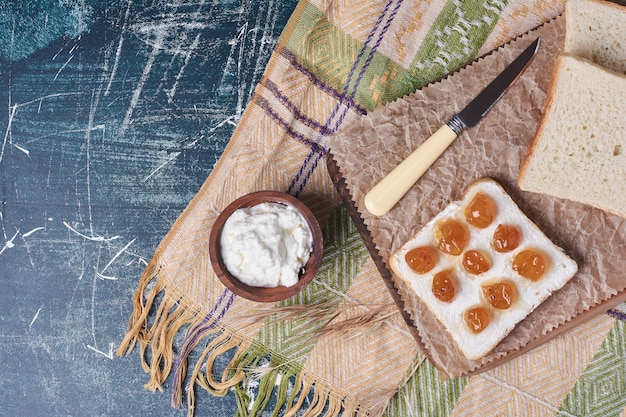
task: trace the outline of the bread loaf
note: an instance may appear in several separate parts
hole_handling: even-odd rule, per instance
[[[626,73],[626,7],[609,1],[597,0],[568,0],[565,13],[566,23],[566,38],[564,48],[564,53],[585,58],[608,69],[622,73]]]
[[[542,193],[587,204],[626,218],[626,116],[624,112],[626,105],[626,76],[605,69],[582,58],[563,55],[558,58],[549,90],[545,109],[532,143],[520,168],[518,183],[522,190]]]
[[[396,278],[405,281],[419,298],[434,314],[467,358],[476,361],[489,353],[514,327],[555,291],[567,283],[577,271],[577,264],[549,239],[517,206],[498,182],[485,177],[471,184],[462,199],[451,203],[389,258],[389,264]]]

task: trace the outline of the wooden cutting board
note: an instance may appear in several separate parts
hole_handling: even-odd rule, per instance
[[[417,342],[430,360],[445,376],[454,377],[475,374],[494,367],[534,348],[626,300],[626,283],[622,276],[626,249],[626,220],[580,204],[521,191],[516,182],[520,162],[525,155],[541,117],[556,58],[562,52],[565,34],[565,18],[560,17],[526,34],[446,78],[374,111],[346,126],[331,139],[327,167],[331,177],[382,277]],[[567,285],[554,294],[524,320],[486,357],[477,361],[466,360],[432,314],[400,280],[396,280],[387,265],[388,257],[402,245],[451,201],[459,199],[467,186],[479,177],[491,177],[500,182],[518,205],[551,239],[577,261],[580,271]],[[540,49],[532,64],[488,115],[474,128],[464,132],[388,214],[377,218],[366,211],[363,197],[377,182],[450,117],[462,108],[538,35],[542,39]]]

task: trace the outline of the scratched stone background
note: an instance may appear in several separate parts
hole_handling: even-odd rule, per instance
[[[229,138],[264,69],[277,38],[298,1],[294,0],[177,0],[173,1],[95,0],[0,0],[0,416],[105,416],[186,415],[186,409],[174,410],[169,407],[169,392],[152,394],[142,388],[148,377],[142,372],[137,353],[120,359],[113,354],[125,332],[133,295],[139,276],[162,238],[209,174]],[[217,398],[201,391],[196,403],[198,416],[234,415],[234,397]]]

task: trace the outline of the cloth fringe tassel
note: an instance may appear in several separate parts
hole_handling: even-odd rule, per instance
[[[186,325],[197,317],[200,309],[194,309],[179,303],[180,298],[166,293],[165,288],[165,280],[159,278],[159,267],[155,261],[151,260],[141,277],[138,288],[133,297],[133,311],[129,323],[129,329],[116,352],[119,357],[131,352],[137,344],[139,345],[141,365],[145,372],[150,374],[150,379],[143,387],[152,391],[162,391],[164,382],[170,373],[172,368],[174,355],[172,343],[176,334]],[[149,317],[159,295],[163,296],[153,318]],[[153,287],[149,288],[152,283]]]
[[[311,417],[323,415],[327,417],[348,416],[367,416],[368,412],[362,409],[354,399],[340,396],[333,392],[333,388],[304,371],[300,365],[287,363],[261,345],[239,335],[211,320],[201,309],[180,302],[182,297],[167,288],[166,280],[159,276],[159,267],[153,259],[142,275],[138,288],[133,298],[133,310],[129,323],[129,329],[116,352],[118,356],[128,355],[138,344],[142,368],[151,376],[144,387],[152,391],[163,391],[163,384],[174,369],[171,405],[176,408],[181,407],[183,387],[186,378],[189,355],[201,342],[212,336],[207,345],[203,347],[190,375],[190,386],[187,392],[188,417],[193,417],[195,406],[195,389],[196,385],[217,396],[223,396],[233,390],[238,406],[236,412],[237,417],[259,416],[272,404],[273,409],[272,416],[292,417],[303,409],[302,417]],[[185,340],[179,358],[174,362],[174,338],[183,331],[187,327]],[[219,378],[215,378],[217,360],[229,351],[232,357]],[[263,358],[269,358],[269,365],[261,364]]]

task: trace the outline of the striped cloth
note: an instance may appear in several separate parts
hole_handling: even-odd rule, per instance
[[[237,129],[211,175],[160,244],[139,283],[128,333],[117,352],[124,355],[138,345],[143,367],[150,375],[146,388],[162,390],[165,379],[173,375],[172,406],[181,405],[184,380],[189,372],[195,384],[217,395],[235,395],[239,404],[237,415],[259,415],[266,410],[275,415],[465,416],[475,415],[626,415],[626,320],[623,306],[584,324],[529,353],[477,376],[444,380],[422,354],[396,308],[327,173],[324,162],[330,136],[355,118],[439,79],[485,53],[563,12],[564,2],[521,1],[391,0],[330,2],[301,0],[287,25]],[[226,289],[212,272],[206,242],[215,218],[228,203],[245,193],[263,189],[286,191],[300,198],[311,208],[323,226],[325,245],[322,267],[314,283],[292,299],[269,306],[240,299]],[[194,414],[194,389],[187,392],[188,414]],[[229,364],[217,366],[225,357]]]

